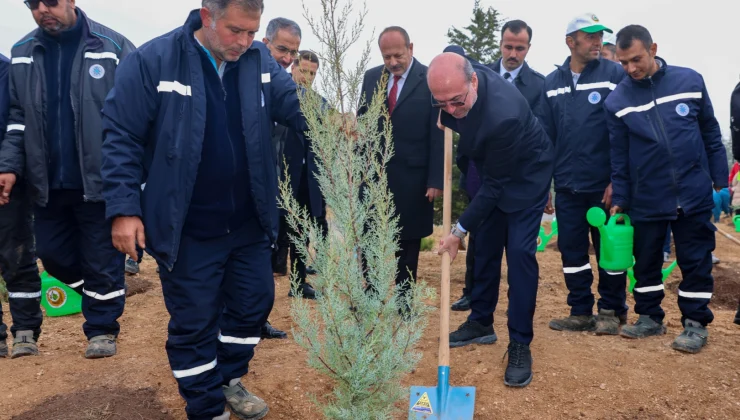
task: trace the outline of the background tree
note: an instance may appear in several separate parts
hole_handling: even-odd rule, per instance
[[[464,48],[468,56],[483,64],[489,64],[499,59],[501,55],[499,45],[500,30],[501,24],[499,12],[490,6],[484,11],[480,6],[480,0],[476,0],[474,4],[473,15],[470,24],[466,26],[461,30],[453,26],[447,32],[447,36],[451,44],[459,45]]]
[[[372,40],[365,45],[362,57],[356,65],[345,66],[346,54],[358,40],[363,30],[367,10],[365,6],[356,14],[352,0],[321,0],[320,16],[314,19],[304,3],[304,15],[320,44],[321,74],[319,91],[299,90],[302,111],[309,125],[310,146],[316,156],[318,170],[316,176],[327,205],[329,216],[329,232],[325,237],[306,209],[298,205],[287,181],[281,182],[280,206],[287,212],[287,221],[296,234],[292,239],[299,253],[318,272],[311,280],[317,291],[317,302],[295,298],[291,305],[294,338],[307,352],[308,365],[332,380],[332,394],[310,397],[316,406],[329,419],[373,420],[394,418],[397,400],[408,398],[408,390],[401,387],[401,378],[414,369],[422,354],[414,348],[424,332],[429,307],[423,302],[434,295],[421,282],[403,299],[395,285],[399,231],[392,198],[387,185],[386,166],[393,153],[391,128],[384,100],[387,76],[373,98],[359,98],[359,87],[368,63]],[[356,112],[360,103],[367,107],[367,112],[355,120]],[[292,276],[292,291],[298,293],[295,272]],[[382,116],[388,122],[381,128],[377,122]],[[305,241],[311,244],[315,252],[310,253]]]

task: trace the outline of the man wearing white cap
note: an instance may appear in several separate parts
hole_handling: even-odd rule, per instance
[[[558,225],[558,246],[561,251],[565,281],[569,292],[567,303],[571,308],[569,317],[550,321],[550,328],[561,331],[595,331],[597,335],[616,335],[626,319],[625,289],[626,279],[624,272],[608,272],[599,268],[599,285],[598,317],[593,316],[594,296],[591,290],[593,276],[589,253],[589,232],[598,258],[600,254],[598,231],[587,224],[586,213],[592,207],[610,208],[611,200],[609,133],[606,126],[603,102],[625,75],[623,69],[614,62],[600,58],[604,32],[613,33],[610,29],[601,24],[597,16],[589,12],[574,18],[568,25],[565,40],[571,52],[564,64],[547,76],[538,114],[542,124],[556,148],[556,160],[554,176]]]
[[[616,36],[612,33],[604,32],[603,39],[603,44],[601,50],[601,56],[606,59],[615,62],[619,62],[616,56]]]

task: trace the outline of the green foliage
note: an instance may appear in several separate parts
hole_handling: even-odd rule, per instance
[[[389,118],[383,101],[387,78],[383,80],[375,96],[367,99],[365,115],[353,120],[361,100],[357,93],[369,59],[371,43],[366,43],[360,63],[346,70],[344,63],[346,54],[364,29],[365,7],[356,14],[351,0],[321,0],[321,16],[312,18],[304,3],[304,14],[321,45],[321,95],[312,89],[300,90],[301,109],[309,125],[310,146],[317,157],[317,178],[330,215],[328,236],[324,237],[315,220],[294,198],[288,181],[280,184],[280,206],[286,210],[288,223],[296,233],[294,240],[297,250],[318,273],[310,279],[317,292],[317,302],[294,298],[291,308],[295,341],[306,350],[308,365],[330,379],[333,389],[331,395],[311,396],[311,400],[327,419],[373,420],[394,418],[395,403],[407,395],[401,384],[402,377],[416,367],[422,356],[415,348],[426,326],[425,314],[431,309],[423,301],[433,297],[432,290],[422,283],[412,287],[409,297],[401,298],[395,285],[399,229],[387,183],[386,166],[393,153],[390,122],[379,128],[380,117]],[[293,291],[298,294],[295,274],[292,274]],[[398,308],[407,307],[406,317],[402,317]],[[366,286],[371,286],[377,293],[368,292]],[[307,240],[315,252],[310,252]]]
[[[421,240],[421,246],[420,250],[423,251],[431,251],[434,249],[436,241],[433,237],[426,237]]]
[[[451,44],[459,45],[465,49],[467,55],[472,58],[481,63],[487,64],[496,61],[501,55],[499,46],[500,40],[499,41],[501,23],[499,12],[492,7],[484,10],[480,7],[480,0],[476,0],[474,5],[473,14],[470,24],[465,27],[461,30],[453,26],[447,32],[447,36]]]
[[[3,278],[0,275],[0,302],[6,302],[8,298],[7,290],[6,285]]]

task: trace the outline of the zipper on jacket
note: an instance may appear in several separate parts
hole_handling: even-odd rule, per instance
[[[676,205],[677,209],[681,209],[680,198],[680,193],[677,180],[675,169],[675,162],[667,134],[661,117],[659,112],[658,105],[655,95],[654,82],[652,78],[649,78],[650,82],[652,98],[654,103],[654,107],[658,123],[665,142],[671,164],[671,172],[673,179],[674,187],[676,194]]]

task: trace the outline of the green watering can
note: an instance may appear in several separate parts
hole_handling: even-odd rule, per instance
[[[557,220],[554,217],[551,224],[551,229],[549,234],[546,234],[544,226],[541,226],[537,240],[537,252],[544,252],[548,242],[553,236],[557,234],[558,230]]]
[[[670,275],[677,265],[677,260],[675,260],[667,267],[662,269],[662,282],[665,283],[665,281]],[[627,270],[627,274],[630,280],[629,288],[629,292],[632,293],[636,283],[636,280],[634,276],[634,271],[632,267]]]
[[[42,291],[43,295],[41,301],[42,306],[45,308],[46,315],[50,317],[57,317],[75,314],[81,312],[81,296],[76,292],[65,284],[51,276],[45,271],[40,275],[42,284]]]
[[[736,215],[732,218],[735,227],[735,231],[737,232],[740,232],[740,215]]]
[[[607,217],[603,209],[598,207],[593,207],[587,211],[587,220],[590,225],[598,228],[600,235],[600,253],[599,266],[605,270],[610,271],[627,271],[633,264],[633,243],[634,229],[631,225],[629,216],[625,214],[609,218],[608,224],[606,223]],[[622,216],[625,224],[617,224],[617,220]]]

